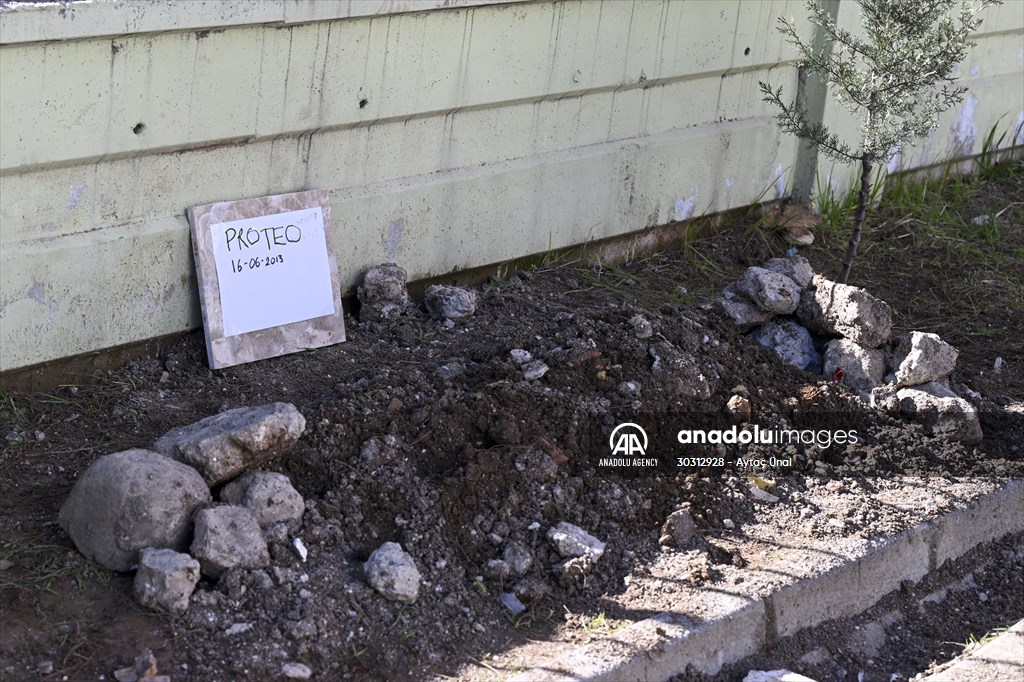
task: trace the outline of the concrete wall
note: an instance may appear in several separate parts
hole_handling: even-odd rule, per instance
[[[0,372],[197,327],[200,319],[185,209],[196,204],[316,188],[330,191],[342,286],[352,287],[366,266],[395,259],[417,279],[617,235],[771,198],[792,184],[799,144],[779,135],[769,106],[761,102],[756,82],[767,79],[795,92],[794,56],[773,28],[779,14],[803,16],[800,0],[221,0],[208,2],[98,0],[0,8]],[[977,102],[953,115],[919,156],[904,155],[904,163],[936,162],[955,131],[974,130],[973,152],[996,119],[1023,120],[1024,4],[1011,0],[993,13],[967,66]]]

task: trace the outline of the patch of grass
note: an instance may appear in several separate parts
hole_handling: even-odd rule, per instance
[[[1013,143],[1021,137],[1021,132],[1024,127],[1024,121],[1015,127],[1008,127],[1000,133],[999,126],[1005,115],[1004,113],[992,127],[983,142],[982,151],[977,159],[979,179],[986,180],[997,178],[1005,166],[1012,161],[1015,151]]]
[[[583,624],[583,628],[588,634],[608,632],[613,629],[611,625],[608,622],[604,612],[601,612],[596,616]]]
[[[69,584],[80,590],[88,581],[106,582],[110,576],[109,571],[70,552],[68,548],[57,545],[41,543],[5,542],[0,545],[0,558],[13,562],[14,566],[0,573],[0,590],[10,589],[17,590],[40,590],[56,594],[60,590],[65,590]]]
[[[33,409],[31,401],[27,398],[10,393],[0,388],[0,428],[7,429],[13,428],[30,429],[39,425],[42,416],[37,410]]]
[[[531,606],[530,608],[518,614],[514,614],[506,610],[506,617],[510,623],[516,630],[527,629],[536,623],[550,621],[554,614],[554,610],[549,609],[544,613],[538,613],[535,606]]]
[[[895,307],[897,327],[935,332],[961,349],[963,357],[991,363],[991,338],[1003,330],[1024,327],[1024,188],[1024,159],[1000,163],[980,162],[985,172],[970,176],[958,175],[952,165],[937,175],[891,175],[877,203],[871,205],[860,252],[853,269],[851,284],[863,286]],[[843,248],[843,230],[826,229],[817,231],[815,244],[807,250],[813,261],[835,267]],[[846,199],[829,204],[826,197],[826,220],[846,221]],[[994,149],[1004,137],[990,133],[986,149]],[[987,151],[988,159],[1004,158],[1007,150]]]
[[[946,641],[942,643],[953,645],[961,648],[965,652],[974,650],[996,639],[1007,632],[1009,628],[1005,627],[998,627],[986,633],[979,638],[973,633],[969,633],[967,639],[963,642],[958,642]]]

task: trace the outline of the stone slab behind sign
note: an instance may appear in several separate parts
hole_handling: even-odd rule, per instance
[[[215,369],[337,343],[346,340],[331,222],[331,208],[326,190],[309,191],[195,206],[188,210],[210,366]]]

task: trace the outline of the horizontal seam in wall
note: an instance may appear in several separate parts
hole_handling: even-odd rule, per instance
[[[441,170],[334,189],[328,188],[332,202],[344,202],[382,194],[405,191],[501,174],[543,165],[551,165],[613,153],[623,146],[634,145],[645,147],[657,146],[661,143],[708,136],[709,127],[722,134],[763,127],[772,117],[763,116],[731,121],[714,122],[705,125],[673,130],[640,137],[624,138],[515,158],[459,168]],[[116,231],[109,239],[125,238],[123,231],[133,226],[144,226],[159,222],[179,221],[182,225],[186,224],[183,206],[179,212],[152,216],[88,230],[12,241],[2,245],[4,250],[24,248],[28,250],[78,237],[96,238],[97,233]]]
[[[289,139],[400,122],[447,116],[458,113],[480,111],[548,101],[553,102],[612,92],[618,93],[633,90],[647,90],[681,82],[740,75],[755,71],[767,71],[796,65],[792,60],[751,66],[738,69],[731,68],[677,75],[667,78],[653,79],[640,83],[622,83],[587,89],[574,90],[539,96],[535,95],[527,97],[398,115],[375,119],[348,122],[318,127],[284,131],[263,135],[245,134],[222,139],[170,145],[69,159],[51,163],[24,164],[0,169],[0,177],[46,170],[50,170],[162,154],[172,154],[275,140]],[[692,127],[711,124],[718,121],[706,121]]]

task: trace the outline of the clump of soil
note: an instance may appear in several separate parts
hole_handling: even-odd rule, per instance
[[[470,675],[522,665],[501,655],[545,656],[562,643],[582,642],[664,609],[673,594],[654,579],[673,574],[680,589],[712,589],[770,561],[770,540],[823,545],[881,537],[993,487],[991,481],[1024,474],[1019,444],[1024,436],[1024,412],[1011,396],[1020,384],[988,385],[980,404],[986,441],[974,448],[926,437],[918,426],[873,413],[844,387],[783,364],[769,351],[739,334],[707,303],[711,293],[740,270],[742,259],[725,234],[718,253],[731,259],[718,282],[706,282],[680,254],[663,254],[619,269],[566,263],[485,283],[476,314],[449,327],[412,307],[391,323],[362,323],[347,317],[348,343],[216,372],[207,371],[202,336],[193,333],[161,356],[144,357],[84,385],[63,387],[50,395],[6,395],[11,425],[0,465],[1,556],[12,564],[0,572],[3,618],[0,671],[16,679],[38,673],[45,679],[108,677],[148,646],[171,679],[279,679],[285,662],[302,662],[322,678],[424,679],[432,675]],[[168,430],[229,408],[291,401],[307,416],[307,430],[292,452],[269,467],[287,473],[308,504],[300,535],[310,552],[304,564],[285,542],[272,544],[270,570],[231,570],[216,583],[203,581],[183,618],[147,612],[130,601],[130,578],[89,566],[55,523],[56,512],[77,476],[100,454],[149,445]],[[680,428],[728,428],[725,406],[738,385],[750,396],[754,424],[858,431],[861,443],[824,448],[808,443],[743,452],[791,459],[786,467],[758,473],[780,501],[769,508],[754,499],[746,471],[677,465],[681,455],[735,456],[737,448],[681,449],[675,437]],[[414,557],[424,580],[418,601],[410,605],[387,601],[365,584],[361,563],[385,541],[397,542]],[[611,429],[625,421],[643,426],[658,466],[642,471],[603,470]],[[564,520],[608,543],[601,559],[568,564],[544,537],[548,528]],[[667,549],[657,542],[666,517],[680,507],[691,511],[699,536],[691,546]],[[528,382],[509,351],[523,348],[550,368],[542,378]],[[520,576],[497,565],[512,545],[527,552],[530,564]],[[515,593],[528,609],[514,616],[498,599],[501,592]],[[636,315],[649,321],[654,336],[638,339]],[[971,386],[974,369],[966,366],[953,379]],[[917,495],[920,505],[890,503]]]

